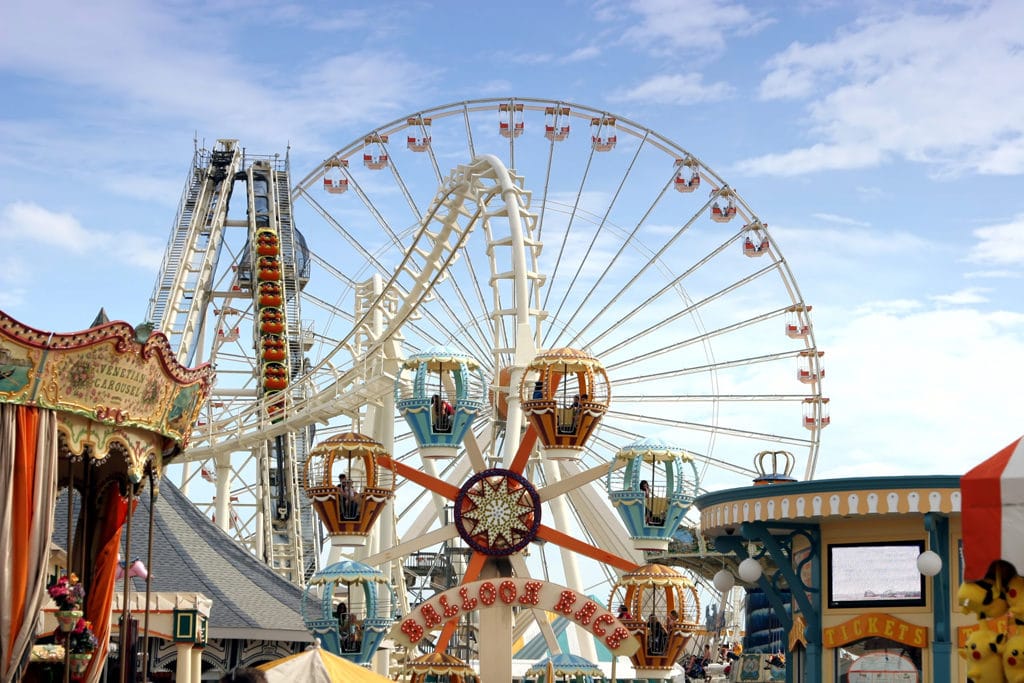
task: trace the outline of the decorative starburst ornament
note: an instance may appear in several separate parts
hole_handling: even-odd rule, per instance
[[[461,488],[455,501],[456,518],[455,523],[461,537],[475,550],[491,556],[507,556],[519,551],[534,539],[541,522],[541,505],[540,498],[533,486],[522,476],[512,471],[503,469],[487,469],[475,475]]]

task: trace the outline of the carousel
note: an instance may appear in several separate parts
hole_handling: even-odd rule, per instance
[[[210,390],[214,375],[209,365],[187,370],[178,362],[163,333],[150,333],[151,327],[108,321],[102,315],[91,329],[69,334],[38,331],[0,312],[0,409],[4,438],[0,450],[0,510],[3,514],[0,553],[7,559],[0,589],[0,621],[5,631],[0,639],[0,679],[7,681],[35,676],[33,661],[61,664],[63,680],[97,681],[104,671],[113,623],[125,615],[112,615],[116,581],[145,572],[134,560],[126,572],[118,553],[122,544],[131,549],[130,526],[125,524],[144,490],[153,496],[164,467],[187,443],[195,419]],[[50,549],[56,515],[66,515],[68,532],[62,548]],[[127,633],[118,633],[120,652],[128,651]],[[121,666],[122,680],[134,680],[134,673]],[[202,639],[200,616],[191,637]],[[42,647],[32,655],[37,639]]]

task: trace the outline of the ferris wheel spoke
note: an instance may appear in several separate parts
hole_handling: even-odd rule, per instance
[[[674,174],[655,197],[630,234],[623,240],[614,256],[602,271],[593,285],[587,291],[583,299],[570,316],[563,329],[570,329],[577,316],[584,310],[598,288],[613,269],[626,248],[634,244],[633,239],[674,181]],[[579,261],[575,272],[568,286],[564,290],[556,315],[560,314],[584,268],[588,258],[602,230],[607,225],[610,215],[647,140],[646,134],[637,146],[633,157],[627,166],[615,191],[612,196],[595,232],[594,238]],[[577,333],[572,339],[564,344],[569,345],[575,344],[581,333]],[[618,297],[614,297],[604,308],[607,308],[614,304]],[[554,343],[559,345],[562,332]]]
[[[436,186],[440,187],[444,178],[434,146],[432,144],[428,146],[426,151],[430,160],[434,175],[434,179]],[[426,126],[422,123],[425,117],[421,113],[414,116],[418,117],[421,123],[414,126],[419,129],[420,135],[426,135]]]
[[[328,314],[329,319],[332,323],[336,320],[341,320],[344,324],[351,325],[355,322],[352,314],[339,308],[338,306],[327,301],[308,292],[303,292],[303,304],[311,304],[316,306],[322,312]]]
[[[470,122],[470,110],[467,104],[463,104],[459,111],[461,115],[463,123],[463,131],[465,135],[470,158],[475,158],[477,155],[474,142],[472,126]]]
[[[637,564],[612,553],[593,546],[570,535],[543,524],[537,530],[537,538],[553,543],[578,554],[615,567],[624,571],[631,571],[637,568]]]
[[[396,184],[399,188],[408,205],[416,223],[421,223],[423,216],[421,209],[417,205],[413,197],[405,180],[401,175],[399,165],[394,155],[389,155],[389,166],[395,179]],[[397,234],[393,237],[397,240]]]
[[[515,632],[512,637],[517,638],[522,637],[529,624],[536,624],[545,640],[546,645],[554,652],[559,648],[557,638],[551,625],[547,618],[547,611],[535,608],[531,608],[518,614],[528,613],[531,619],[523,619],[521,624],[517,616]],[[509,557],[510,563],[516,576],[523,577],[532,576],[523,555],[518,553]]]
[[[334,266],[330,261],[311,250],[309,254],[311,261],[321,268],[336,281],[345,285],[347,291],[353,289],[358,285],[355,281],[346,275],[339,269]]]
[[[734,427],[687,421],[647,414],[629,413],[615,411],[614,416],[617,418],[638,423],[666,426],[689,431],[713,432],[720,435],[725,435],[747,439],[760,442],[770,442],[805,447],[811,442],[807,439],[798,438],[791,436],[752,430],[741,429]],[[613,411],[609,411],[610,416]]]
[[[576,190],[575,200],[569,213],[569,219],[560,241],[559,249],[554,262],[550,276],[553,281],[557,278],[570,237],[572,228],[576,219],[585,186],[589,175],[595,152],[592,146]],[[552,290],[548,288],[542,303],[543,308],[547,309]],[[538,226],[538,240],[542,234],[543,226]],[[597,238],[597,232],[591,239],[591,245]],[[602,226],[598,225],[598,234]]]
[[[379,456],[378,463],[382,466],[392,470],[396,474],[404,477],[418,484],[423,487],[448,499],[454,501],[458,493],[458,488],[442,480],[432,476],[422,471],[399,462],[387,456]]]
[[[682,272],[621,317],[617,315],[615,323],[591,339],[590,343],[595,344],[615,329],[631,319],[640,312],[646,309],[663,296],[675,289],[725,250],[740,233],[736,234],[712,250],[704,257]],[[635,284],[655,266],[679,237],[691,227],[701,212],[698,212],[679,230],[649,259],[645,263],[609,302],[607,306],[592,317],[568,343],[572,344],[601,318],[602,314],[627,295]]]
[[[464,319],[455,321],[458,329],[466,329],[465,322],[470,322],[478,335],[472,338],[473,344],[480,354],[482,360],[490,354],[484,351],[483,344],[489,331],[484,329],[479,323],[480,317],[473,314],[473,311],[488,311],[488,305],[480,284],[480,279],[477,275],[475,266],[467,253],[463,259],[463,264],[467,268],[472,291],[477,307],[471,306],[464,292],[464,288],[457,281],[452,281],[450,285],[457,294],[463,309]]]
[[[660,322],[652,325],[616,343],[615,348],[620,350],[638,341],[646,338],[653,333],[686,316],[697,312],[711,303],[716,301],[728,294],[736,291],[744,286],[753,282],[778,268],[778,264],[772,263],[752,273],[692,304],[677,311]],[[604,353],[611,353],[610,349]]]
[[[752,478],[758,475],[752,468],[740,465],[687,448],[686,452],[694,458],[707,466],[711,466],[720,470]],[[602,425],[601,432],[608,432],[632,441],[642,436],[633,431],[612,425]],[[614,443],[597,434],[599,441],[610,448],[614,448]]]
[[[373,202],[369,196],[355,179],[349,181],[349,187],[360,199],[367,211],[377,224],[380,229],[385,232],[390,239],[392,244],[397,246],[401,246],[401,241],[388,221]]]
[[[608,371],[623,369],[685,348],[693,345],[705,343],[715,338],[725,336],[785,315],[788,307],[784,307],[767,312],[729,325],[705,332],[671,344],[653,349],[648,352],[639,354],[618,362],[610,363],[605,366]]]
[[[612,210],[623,192],[626,182],[634,168],[646,141],[646,135],[640,141],[631,159],[610,198],[603,214],[598,221],[593,237],[570,280],[568,287],[564,288],[555,316],[557,317],[567,302],[569,294],[579,279],[585,264],[607,223]],[[600,275],[597,281],[584,298],[583,303],[575,309],[564,327],[568,329],[572,322],[583,308],[602,281],[604,276],[614,263],[614,258]],[[578,195],[577,202],[572,208],[572,218],[578,215],[580,199]],[[588,167],[594,156],[594,151],[592,147]],[[560,343],[557,337],[553,345]],[[546,297],[544,304],[547,308],[548,301]],[[574,340],[566,343],[570,345],[575,341]],[[566,227],[566,239],[569,231]],[[581,186],[581,194],[584,187]],[[551,295],[551,289],[547,294]],[[544,342],[547,343],[547,336]]]
[[[467,566],[463,579],[461,583],[466,584],[476,580],[479,576],[487,560],[487,556],[477,551],[474,551]],[[435,652],[444,652],[447,648],[449,642],[457,627],[460,619],[457,617],[447,621],[438,637],[435,646]]]
[[[361,240],[348,231],[334,216],[303,188],[299,188],[297,192],[317,213],[346,243],[347,247],[369,264],[376,268],[380,272],[384,272],[384,267],[363,244]]]
[[[659,380],[683,377],[689,375],[704,374],[710,371],[741,367],[774,362],[781,359],[796,358],[800,357],[800,350],[790,350],[775,353],[716,362],[703,365],[678,368],[666,371],[629,376],[616,376],[616,382],[617,386],[627,386],[632,384],[643,383]]]
[[[440,304],[453,326],[446,326],[431,313],[430,320],[435,323],[440,330],[448,331],[448,337],[454,337],[453,330],[466,331],[475,330],[476,335],[462,336],[458,337],[464,346],[471,347],[466,349],[482,359],[489,357],[490,351],[486,349],[482,340],[486,339],[486,331],[480,326],[478,317],[471,314],[474,309],[466,298],[462,288],[457,284],[450,285],[462,307],[462,311],[457,311],[448,303],[447,299],[439,295]],[[478,288],[474,292],[480,304],[484,305],[482,292]],[[413,327],[418,330],[422,328],[413,321]]]
[[[537,490],[542,501],[546,501],[597,480],[608,475],[610,466],[602,464],[583,471],[577,472],[568,477],[551,482]],[[611,467],[613,471],[625,466],[626,462],[622,460],[616,460]]]
[[[551,185],[551,177],[556,142],[554,138],[549,141],[547,158],[544,171],[544,176],[542,184],[540,207],[538,214],[537,229],[536,239],[541,240],[543,236],[543,228]]]
[[[361,561],[372,566],[381,565],[455,538],[458,536],[458,531],[452,523],[413,537],[396,545],[391,548],[366,557]]]

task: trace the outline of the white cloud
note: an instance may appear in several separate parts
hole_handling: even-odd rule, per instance
[[[78,255],[103,252],[106,265],[117,263],[155,270],[162,260],[164,243],[136,233],[127,232],[113,233],[87,229],[70,213],[51,211],[35,204],[24,202],[15,202],[0,208],[0,235],[7,244],[16,243],[42,245],[56,253],[62,251]]]
[[[510,81],[503,79],[494,79],[496,80],[485,81],[480,87],[480,92],[490,96],[510,93],[513,89]]]
[[[23,288],[5,286],[0,293],[0,310],[11,310],[20,307],[26,299],[26,290]]]
[[[815,213],[811,215],[815,218],[829,222],[838,224],[865,227],[869,227],[870,223],[839,215],[827,213]]]
[[[920,310],[922,307],[922,303],[913,299],[894,299],[890,300],[877,300],[864,302],[855,307],[852,311],[855,316],[894,315],[901,315]]]
[[[140,169],[138,173],[120,175],[111,173],[103,175],[102,180],[109,190],[123,196],[174,206],[178,196],[181,192],[182,177],[157,177],[147,174]]]
[[[980,271],[967,272],[962,275],[966,279],[1015,279],[1024,276],[1021,271],[1003,270],[986,270]]]
[[[972,247],[967,260],[974,263],[992,264],[998,266],[1015,265],[1019,267],[1024,263],[1024,214],[1017,214],[1011,222],[975,229],[972,234],[980,241]]]
[[[639,23],[628,28],[622,35],[622,40],[636,48],[658,54],[712,52],[721,51],[725,46],[727,33],[746,35],[761,28],[765,22],[764,18],[753,14],[742,4],[709,0],[691,0],[682,6],[675,0],[634,0],[627,4],[628,9],[640,15]],[[603,15],[620,22],[624,21],[621,13]]]
[[[289,140],[296,149],[320,144],[314,139],[322,126],[377,121],[399,107],[422,98],[438,71],[385,48],[360,51],[344,42],[333,53],[309,55],[306,62],[294,62],[287,68],[272,60],[245,60],[228,52],[235,42],[230,30],[245,31],[250,24],[225,23],[227,17],[215,8],[192,14],[174,15],[158,6],[129,3],[83,5],[57,2],[45,15],[29,5],[5,9],[5,39],[0,45],[0,66],[30,76],[44,76],[91,95],[77,102],[90,101],[93,117],[106,110],[105,123],[112,128],[131,128],[138,120],[186,122],[187,129],[211,130],[247,141],[247,145],[280,147]]]
[[[832,253],[841,253],[844,257],[851,256],[915,253],[936,248],[933,244],[915,234],[900,230],[883,230],[858,227],[838,229],[834,228],[809,228],[780,226],[770,223],[769,230],[787,251],[796,246],[802,245],[813,248],[821,255]]]
[[[938,303],[952,305],[963,305],[987,303],[989,299],[984,293],[991,291],[989,288],[975,287],[962,289],[949,294],[941,295],[935,295],[929,298]]]
[[[16,202],[5,206],[0,211],[0,233],[7,242],[18,241],[36,242],[77,253],[83,253],[91,249],[100,235],[87,230],[69,213],[53,212],[34,204],[23,202]]]
[[[870,313],[847,315],[845,322],[834,320],[817,334],[820,347],[826,349],[824,390],[831,398],[831,424],[822,436],[822,460],[818,476],[946,473],[961,474],[1021,434],[1017,411],[1019,388],[1024,380],[1024,365],[1014,361],[1024,355],[1024,315],[1017,313],[984,313],[966,308],[898,314]]]
[[[661,104],[690,105],[705,102],[722,100],[732,95],[733,90],[728,84],[721,82],[705,85],[700,74],[691,73],[687,74],[660,75],[652,77],[631,88],[612,92],[609,96],[610,101],[644,102]]]
[[[25,301],[27,292],[25,285],[29,280],[28,264],[25,259],[12,256],[6,256],[0,260],[0,300],[0,310],[9,310],[17,308]],[[2,224],[0,224],[0,235],[3,234]]]
[[[852,170],[878,165],[883,159],[882,150],[864,145],[832,145],[819,143],[808,148],[796,149],[783,153],[768,154],[738,162],[736,167],[740,172],[755,175],[768,175],[793,176],[823,170]]]
[[[596,58],[601,54],[601,50],[596,46],[591,45],[573,50],[570,54],[564,57],[562,61],[566,63],[575,63]]]
[[[867,17],[832,40],[809,45],[794,43],[770,60],[759,92],[764,99],[812,99],[808,105],[810,138],[818,140],[809,146],[750,159],[741,165],[747,172],[789,175],[827,169],[870,168],[896,157],[928,165],[936,175],[956,175],[969,170],[992,174],[1024,173],[1024,59],[1019,28],[1024,22],[1024,4],[1012,2],[995,2],[980,6],[947,5],[947,14],[904,13],[897,16]]]
[[[856,195],[866,202],[876,202],[890,195],[884,188],[873,186],[857,186],[855,189]]]

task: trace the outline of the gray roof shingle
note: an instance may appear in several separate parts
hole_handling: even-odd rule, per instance
[[[302,589],[276,574],[199,511],[166,477],[160,482],[153,523],[153,558],[148,568],[152,576],[152,591],[157,592],[202,593],[212,600],[209,630],[209,638],[299,641],[313,641],[301,618]],[[121,553],[130,561],[138,557],[146,562],[148,536],[150,495],[148,489],[141,494],[132,522],[130,554]],[[66,541],[66,514],[58,502],[54,538],[59,545]],[[145,580],[132,578],[132,591],[145,591]],[[119,580],[115,589],[120,591],[123,585]],[[126,537],[122,533],[122,550]]]

